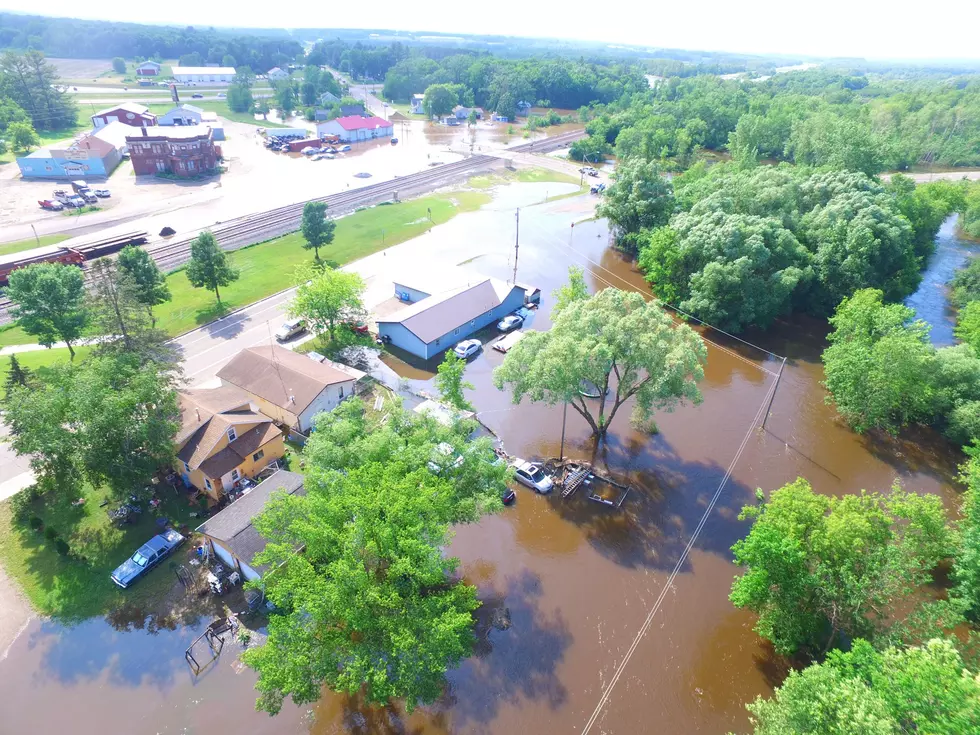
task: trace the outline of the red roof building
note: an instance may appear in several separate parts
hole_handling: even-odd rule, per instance
[[[146,106],[133,102],[127,102],[101,110],[92,115],[91,118],[94,128],[98,129],[117,121],[126,125],[134,127],[142,127],[153,126],[157,124],[157,116],[149,111]]]
[[[354,142],[389,136],[393,135],[393,124],[381,118],[370,116],[356,116],[339,117],[333,120],[317,123],[317,134],[321,137],[328,135],[337,135],[343,142]]]

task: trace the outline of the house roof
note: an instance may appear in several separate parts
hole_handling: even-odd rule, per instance
[[[127,143],[139,142],[143,140],[152,138],[160,140],[174,141],[179,140],[187,140],[197,138],[208,138],[211,134],[211,126],[202,124],[195,125],[175,126],[161,126],[157,125],[145,127],[125,137]]]
[[[264,568],[254,567],[251,563],[254,556],[265,548],[267,541],[257,531],[252,524],[255,517],[262,513],[273,492],[283,491],[291,495],[305,495],[302,475],[284,470],[280,470],[208,520],[195,530],[221,542],[241,561],[261,572]]]
[[[396,312],[387,319],[379,319],[378,323],[400,323],[425,343],[429,343],[498,306],[516,289],[525,290],[520,286],[508,284],[496,279],[488,278],[479,282],[429,296]]]
[[[280,67],[276,66],[268,70],[267,74],[271,74],[275,72],[279,72],[286,73]]]
[[[178,111],[189,111],[197,114],[202,115],[204,111],[200,108],[190,104],[180,103],[166,113],[164,114],[169,115]]]
[[[381,118],[375,117],[365,117],[354,115],[353,116],[339,117],[333,121],[338,123],[347,131],[362,129],[375,129],[387,127],[394,127],[391,123]]]
[[[94,131],[93,136],[111,144],[118,149],[125,147],[126,143],[126,137],[132,133],[133,127],[119,121],[114,121]]]
[[[273,437],[269,430],[277,432],[269,417],[251,410],[246,392],[232,386],[223,386],[218,388],[198,391],[179,391],[178,396],[181,424],[175,439],[180,447],[177,455],[180,460],[187,463],[192,469],[203,469],[215,478],[240,464],[241,460]],[[225,448],[213,454],[214,448],[232,427],[250,424],[258,426],[241,434]],[[217,472],[218,466],[234,458],[228,453],[218,462],[217,458],[225,452],[233,452],[235,461],[225,471]]]
[[[412,97],[413,100],[417,100],[420,101],[424,100],[424,94],[413,94]]]
[[[175,76],[179,74],[221,74],[232,75],[236,74],[236,70],[231,67],[193,67],[189,66],[185,67],[178,66],[174,66],[171,71]]]
[[[242,350],[216,374],[219,378],[296,415],[301,414],[328,386],[355,380],[354,376],[333,367],[315,362],[305,356],[276,345],[263,345]]]
[[[150,65],[160,68],[161,64],[152,60],[147,60],[140,63],[137,67],[138,68],[145,66]]]
[[[219,478],[238,466],[247,458],[263,446],[281,435],[280,430],[268,419],[266,423],[260,424],[242,434],[238,435],[236,441],[232,442],[217,453],[203,460],[198,468],[209,477]]]

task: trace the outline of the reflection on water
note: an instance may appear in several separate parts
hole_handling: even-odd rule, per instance
[[[933,432],[910,433],[898,439],[855,435],[825,402],[820,361],[826,325],[801,318],[750,338],[788,359],[765,431],[750,431],[748,443],[690,555],[666,588],[667,581],[715,494],[773,379],[759,368],[760,351],[709,333],[710,345],[702,405],[657,416],[659,434],[632,431],[625,406],[605,441],[596,447],[581,417],[568,411],[565,455],[593,460],[634,488],[621,511],[602,506],[579,494],[567,500],[520,490],[516,504],[497,515],[457,529],[450,551],[462,560],[461,570],[485,603],[477,615],[477,653],[449,675],[449,689],[439,702],[406,715],[401,707],[371,708],[352,698],[326,694],[310,711],[287,705],[276,719],[252,712],[254,676],[227,655],[202,679],[191,679],[180,656],[198,628],[120,633],[99,619],[69,630],[50,623],[32,625],[0,666],[0,699],[21,705],[6,709],[0,730],[14,732],[106,732],[391,733],[446,734],[580,731],[657,599],[663,600],[606,705],[594,733],[699,732],[720,734],[748,728],[744,703],[772,691],[789,663],[771,653],[752,630],[753,616],[733,609],[727,598],[733,574],[730,546],[748,530],[736,515],[758,487],[770,490],[803,475],[821,492],[833,494],[887,489],[897,477],[910,490],[939,493],[951,504],[956,456]],[[521,215],[520,279],[540,287],[545,298],[532,328],[545,330],[550,325],[551,292],[565,280],[569,263],[585,266],[590,288],[644,286],[632,264],[607,249],[608,233],[603,222],[583,222],[593,199],[586,196],[526,208]],[[492,371],[504,358],[487,349],[467,365],[468,397],[511,452],[530,459],[558,455],[562,407],[525,403],[518,407],[492,386]],[[466,213],[424,236],[415,259],[442,258],[449,243],[468,243],[485,274],[506,279],[512,271],[511,211]],[[379,364],[431,393],[434,365],[417,365],[385,354]],[[931,271],[955,256],[944,254],[946,226]]]

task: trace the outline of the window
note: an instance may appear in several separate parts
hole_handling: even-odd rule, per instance
[[[476,323],[476,320],[471,320],[470,322],[470,326],[473,327],[475,327]]]
[[[187,166],[188,166],[188,170],[194,170],[194,166],[195,162],[193,160],[189,160]]]
[[[205,485],[208,491],[213,491],[213,487],[211,482],[209,478],[205,477]]]
[[[264,456],[264,450],[260,450],[252,455],[252,458],[253,462],[257,462],[263,458]]]
[[[454,336],[458,336],[460,333],[460,328],[456,328],[454,331]]]
[[[234,442],[237,438],[237,434],[235,429],[236,428],[232,427],[227,431],[229,442]]]
[[[231,478],[233,482],[236,482],[240,479],[241,475],[238,469],[237,468],[231,471]]]
[[[185,473],[189,474],[191,472],[191,468],[190,468],[188,463],[187,462],[183,462],[183,466]]]
[[[343,399],[345,394],[343,385],[342,384],[339,388],[339,399]]]
[[[158,172],[164,172],[166,169],[165,165],[163,161],[158,160],[157,162],[156,160],[156,167]]]

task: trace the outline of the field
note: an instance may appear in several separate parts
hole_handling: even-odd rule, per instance
[[[62,83],[72,86],[116,86],[127,83],[136,83],[137,78],[135,73],[136,63],[132,61],[127,61],[125,74],[120,74],[114,71],[110,59],[77,59],[49,58],[48,60],[56,67]],[[164,61],[161,70],[161,78],[168,78],[171,74],[171,67],[176,61]]]
[[[157,308],[158,326],[171,335],[181,334],[213,320],[230,311],[290,287],[297,283],[297,268],[313,263],[313,252],[303,249],[303,236],[298,232],[230,253],[229,261],[241,274],[239,280],[221,289],[222,303],[217,305],[213,292],[191,287],[183,271],[179,270],[167,276],[173,300]],[[432,224],[442,224],[459,213],[477,209],[490,199],[481,192],[456,192],[451,194],[433,196],[397,204],[366,209],[338,220],[334,243],[321,249],[321,257],[343,265],[421,234],[431,226],[426,211],[431,208]],[[386,235],[382,244],[382,229]]]
[[[39,238],[40,244],[37,239],[31,239],[5,243],[0,244],[0,255],[5,255],[19,252],[39,247],[56,244],[70,238],[70,235],[62,234],[56,234],[52,235],[44,235]]]

